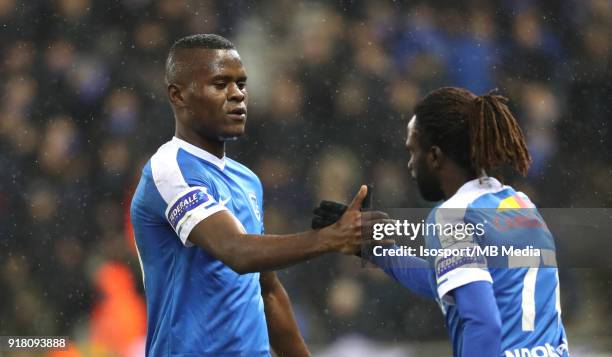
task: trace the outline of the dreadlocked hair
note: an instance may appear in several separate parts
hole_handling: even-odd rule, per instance
[[[531,162],[531,158],[527,149],[522,131],[507,105],[508,99],[492,92],[482,96],[478,96],[465,89],[453,87],[444,87],[430,93],[421,101],[417,105],[415,110],[417,131],[421,133],[422,143],[424,147],[438,146],[448,156],[461,166],[467,169],[476,176],[480,176],[489,170],[507,164],[525,176]]]

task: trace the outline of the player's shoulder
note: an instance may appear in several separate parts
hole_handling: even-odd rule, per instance
[[[179,192],[188,187],[182,175],[176,159],[177,148],[171,141],[168,141],[159,147],[156,152],[152,155],[142,168],[141,175],[139,182],[132,197],[131,206],[131,213],[133,217],[137,217],[144,212],[157,211],[165,207],[170,200]]]
[[[161,145],[145,164],[142,170],[139,185],[139,189],[141,186],[145,190],[136,190],[146,194],[145,191],[158,190],[160,185],[180,179],[182,176],[181,171],[178,167],[178,163],[177,158],[178,148],[172,140]]]
[[[170,140],[160,146],[156,151],[151,157],[148,164],[150,172],[152,176],[156,176],[163,173],[166,174],[172,171],[172,165],[168,165],[171,163],[173,164],[177,163],[177,155],[179,147],[174,140]]]
[[[481,201],[481,204],[486,203],[479,200],[490,195],[495,195],[506,190],[512,190],[512,188],[504,185],[496,179],[492,177],[482,177],[467,182],[462,186],[459,189],[453,196],[441,204],[439,208],[465,209],[469,207],[473,207],[477,201]]]
[[[502,185],[501,188],[480,195],[469,204],[469,209],[503,209],[536,208],[536,207],[526,194],[516,190],[512,187],[507,185]]]
[[[222,161],[213,155],[203,150],[180,139],[173,137],[172,139],[160,146],[156,152],[152,156],[150,160],[151,164],[151,170],[153,175],[168,174],[177,174],[176,167],[187,169],[198,162],[201,156],[208,155],[205,159],[211,163],[218,164],[215,160]],[[197,154],[193,152],[197,150]]]
[[[227,169],[239,174],[250,180],[255,181],[259,185],[261,185],[261,182],[257,174],[255,173],[249,168],[245,165],[233,159],[226,157],[226,167]]]
[[[214,169],[210,165],[217,164],[222,160],[215,157],[211,154],[180,139],[173,137],[171,140],[160,146],[150,160],[150,178],[158,191],[166,203],[173,201],[178,195],[187,191],[193,186],[209,186],[211,181],[207,176]]]
[[[459,188],[455,194],[435,208],[430,214],[430,219],[438,223],[445,222],[459,222],[465,220],[468,213],[475,208],[495,208],[499,207],[492,201],[496,201],[500,195],[505,195],[507,190],[512,190],[509,186],[505,186],[496,179],[492,177],[481,177],[467,182]]]
[[[230,158],[231,157],[226,157],[226,162],[227,168],[231,169],[231,170],[239,172],[247,176],[259,179],[258,177],[250,168],[234,159]]]

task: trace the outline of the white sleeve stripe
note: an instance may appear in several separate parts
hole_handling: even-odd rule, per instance
[[[454,289],[472,282],[479,281],[487,281],[493,283],[490,273],[486,270],[478,268],[457,268],[437,279],[438,283],[438,287],[437,290],[439,298],[451,304],[454,304],[454,300],[451,296],[447,296],[448,293]]]
[[[146,290],[145,277],[144,266],[142,260],[141,255],[138,248],[138,243],[137,245],[134,237],[134,246],[135,246],[138,259],[142,275],[143,286]]]
[[[207,218],[213,214],[228,209],[224,206],[220,205],[216,205],[207,209],[201,206],[196,208],[188,213],[182,222],[178,227],[178,235],[182,243],[187,247],[190,247],[194,245],[188,240],[189,235],[195,226],[203,220]]]
[[[177,161],[178,146],[172,141],[161,146],[151,159],[151,169],[154,182],[164,201],[168,204],[182,192],[189,189],[189,185],[185,181]]]
[[[558,324],[561,324],[561,307],[560,288],[560,283],[558,274],[558,270],[556,268],[556,284],[555,293],[556,297],[555,306],[557,312],[558,318]]]
[[[538,268],[529,268],[525,275],[523,283],[522,298],[521,309],[522,307],[522,331],[534,331],[535,327],[536,306],[535,305],[535,292]]]

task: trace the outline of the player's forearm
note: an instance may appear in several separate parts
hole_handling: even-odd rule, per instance
[[[353,254],[359,250],[362,242],[362,217],[357,208],[366,191],[364,185],[351,207],[340,220],[331,226],[322,229],[287,235],[258,235],[246,234],[242,226],[236,224],[236,218],[224,211],[216,212],[196,225],[189,234],[188,239],[194,244],[200,247],[239,273],[259,272],[279,269],[317,256],[327,252],[336,251],[348,254]],[[366,221],[371,225],[376,219]]]
[[[483,281],[476,281],[454,289],[453,293],[459,315],[464,324],[462,340],[462,356],[468,357],[477,356],[498,356],[500,352],[501,340],[501,324],[500,317],[491,283]]]
[[[426,298],[435,299],[436,293],[431,289],[430,280],[431,268],[426,260],[417,257],[405,256],[371,256],[370,260],[380,267],[388,275],[405,287],[418,294]]]
[[[266,289],[262,281],[262,293],[270,341],[272,347],[278,356],[308,356],[310,355],[298,328],[291,306],[289,298],[281,284],[274,276],[271,288]]]
[[[468,357],[491,356],[498,356],[500,351],[501,341],[501,326],[493,321],[489,319],[480,321],[474,320],[465,321],[463,332],[462,357]]]
[[[242,274],[246,273],[281,269],[296,263],[310,259],[335,249],[323,235],[320,231],[308,231],[301,233],[286,235],[241,235],[229,242],[218,258],[224,262],[237,272]]]

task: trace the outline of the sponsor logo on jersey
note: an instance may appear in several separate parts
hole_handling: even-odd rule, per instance
[[[189,212],[195,208],[207,203],[212,203],[213,201],[211,196],[203,188],[193,188],[178,198],[175,202],[169,209],[167,213],[167,218],[173,228],[176,228],[178,224],[185,216]]]
[[[531,348],[519,348],[512,350],[505,350],[505,357],[562,357],[566,355],[566,352],[568,352],[567,344],[565,341],[556,348],[549,343],[543,345],[539,345]]]
[[[483,256],[474,254],[475,255],[462,255],[445,257],[441,258],[436,261],[436,272],[437,276],[441,279],[447,273],[460,267],[483,267],[486,265],[486,261]]]

